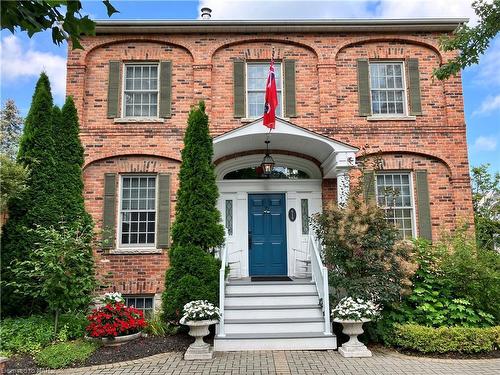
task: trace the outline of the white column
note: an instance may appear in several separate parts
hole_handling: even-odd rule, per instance
[[[340,207],[344,207],[347,203],[349,195],[350,187],[350,182],[349,175],[347,170],[341,170],[337,175],[337,198],[338,206]]]

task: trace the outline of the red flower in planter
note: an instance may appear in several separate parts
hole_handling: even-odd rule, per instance
[[[135,308],[126,306],[120,302],[112,304],[108,304],[100,308],[92,310],[91,314],[87,318],[89,323],[86,329],[90,336],[95,338],[108,337],[114,337],[127,335],[136,333],[145,328],[147,324],[143,316],[143,312]]]

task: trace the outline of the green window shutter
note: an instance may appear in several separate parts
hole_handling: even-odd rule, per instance
[[[296,60],[284,60],[284,74],[283,78],[284,98],[284,117],[296,117]]]
[[[417,203],[418,223],[418,237],[420,237],[431,241],[432,239],[431,217],[430,212],[430,201],[429,192],[427,170],[415,170],[416,182]]]
[[[169,247],[169,243],[170,235],[169,231],[170,223],[170,174],[158,174],[158,209],[157,238],[157,248],[165,248]]]
[[[374,202],[375,200],[375,173],[372,171],[365,171],[363,175],[363,190],[364,198],[366,203]]]
[[[410,58],[407,62],[408,67],[409,87],[409,97],[410,111],[410,115],[422,115],[421,96],[420,88],[419,67],[419,63],[418,59],[414,58]]]
[[[160,91],[159,106],[159,117],[165,118],[171,116],[172,87],[172,61],[162,61],[160,64],[160,78],[159,87]]]
[[[108,90],[107,107],[107,118],[114,118],[119,117],[119,107],[120,85],[120,67],[121,63],[118,61],[110,61],[109,64]]]
[[[369,66],[368,59],[358,59],[357,62],[358,93],[358,98],[359,116],[367,116],[371,115],[370,87],[369,82]]]
[[[108,249],[114,248],[116,225],[116,173],[106,173],[104,179],[104,191],[103,214],[103,248]]]
[[[245,101],[246,94],[245,89],[246,85],[245,68],[245,61],[234,61],[233,66],[234,101],[234,117],[239,118],[244,118],[246,115],[246,99]]]

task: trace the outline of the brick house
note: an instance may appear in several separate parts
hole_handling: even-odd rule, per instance
[[[336,343],[329,326],[326,273],[317,256],[318,249],[308,225],[308,217],[328,204],[342,202],[349,187],[348,173],[359,158],[377,154],[383,159],[383,169],[365,174],[374,182],[371,194],[387,209],[388,219],[397,224],[403,239],[419,236],[434,240],[463,221],[472,222],[473,216],[460,76],[442,82],[432,78],[432,71],[454,54],[439,50],[438,39],[462,23],[463,19],[418,19],[410,20],[223,21],[209,20],[171,21],[99,21],[96,36],[83,38],[84,50],[69,50],[67,69],[67,94],[74,96],[80,118],[82,142],[85,148],[84,180],[86,205],[106,239],[103,248],[96,250],[100,272],[107,277],[112,289],[127,295],[127,301],[149,312],[158,307],[168,265],[169,225],[173,221],[183,136],[190,107],[200,100],[205,100],[213,136],[217,182],[220,194],[219,205],[227,235],[223,255],[231,269],[230,282],[221,286],[221,303],[225,308],[216,343],[217,350],[264,348],[334,348]],[[266,151],[267,129],[262,124],[264,88],[272,50],[274,54],[279,98],[278,121],[268,144],[276,167],[270,178],[264,178],[258,168]],[[288,276],[294,280],[256,283],[248,281],[250,276]],[[386,187],[398,190],[396,199],[386,199]]]

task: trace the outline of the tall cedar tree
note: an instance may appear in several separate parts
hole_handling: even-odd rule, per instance
[[[200,101],[199,108],[191,110],[188,120],[188,127],[186,131],[182,153],[182,162],[179,175],[180,185],[177,194],[177,200],[175,221],[172,228],[172,235],[173,245],[196,245],[208,252],[224,243],[224,229],[220,222],[221,218],[216,205],[218,194],[212,160],[213,154],[213,146],[208,127],[208,117],[205,111],[205,104]]]
[[[208,127],[208,117],[205,112],[205,103],[200,102],[199,107],[192,110],[189,115],[188,124],[184,140],[185,147],[182,152],[182,163],[180,171],[180,186],[177,196],[176,216],[172,231],[173,246],[170,252],[170,267],[166,273],[166,289],[163,295],[163,303],[164,317],[167,321],[176,322],[180,319],[183,306],[192,300],[204,299],[217,305],[218,299],[218,271],[221,263],[208,252],[223,244],[224,238],[224,229],[220,222],[220,214],[216,207],[218,192],[215,180],[214,167],[212,163],[213,146]]]
[[[25,122],[24,131],[20,143],[17,161],[28,168],[30,172],[27,182],[27,189],[19,196],[9,203],[9,219],[3,228],[1,241],[2,299],[2,314],[19,314],[28,313],[35,309],[44,305],[42,301],[27,300],[27,298],[15,294],[12,289],[5,286],[5,282],[9,282],[12,276],[7,268],[13,259],[23,260],[29,255],[37,239],[33,237],[33,233],[26,230],[34,228],[36,224],[47,226],[56,225],[60,219],[58,207],[59,203],[56,197],[54,186],[54,180],[57,175],[56,164],[54,157],[55,148],[52,133],[52,122],[53,102],[49,80],[46,74],[42,73],[37,83],[33,97],[31,107]]]
[[[57,107],[54,108],[53,135],[57,156],[56,160],[57,170],[57,175],[54,182],[58,196],[61,213],[61,218],[70,227],[78,221],[82,221],[85,223],[90,223],[90,217],[85,211],[83,195],[83,189],[82,168],[84,160],[84,150],[79,137],[79,125],[77,111],[72,97],[68,97],[60,112]]]

